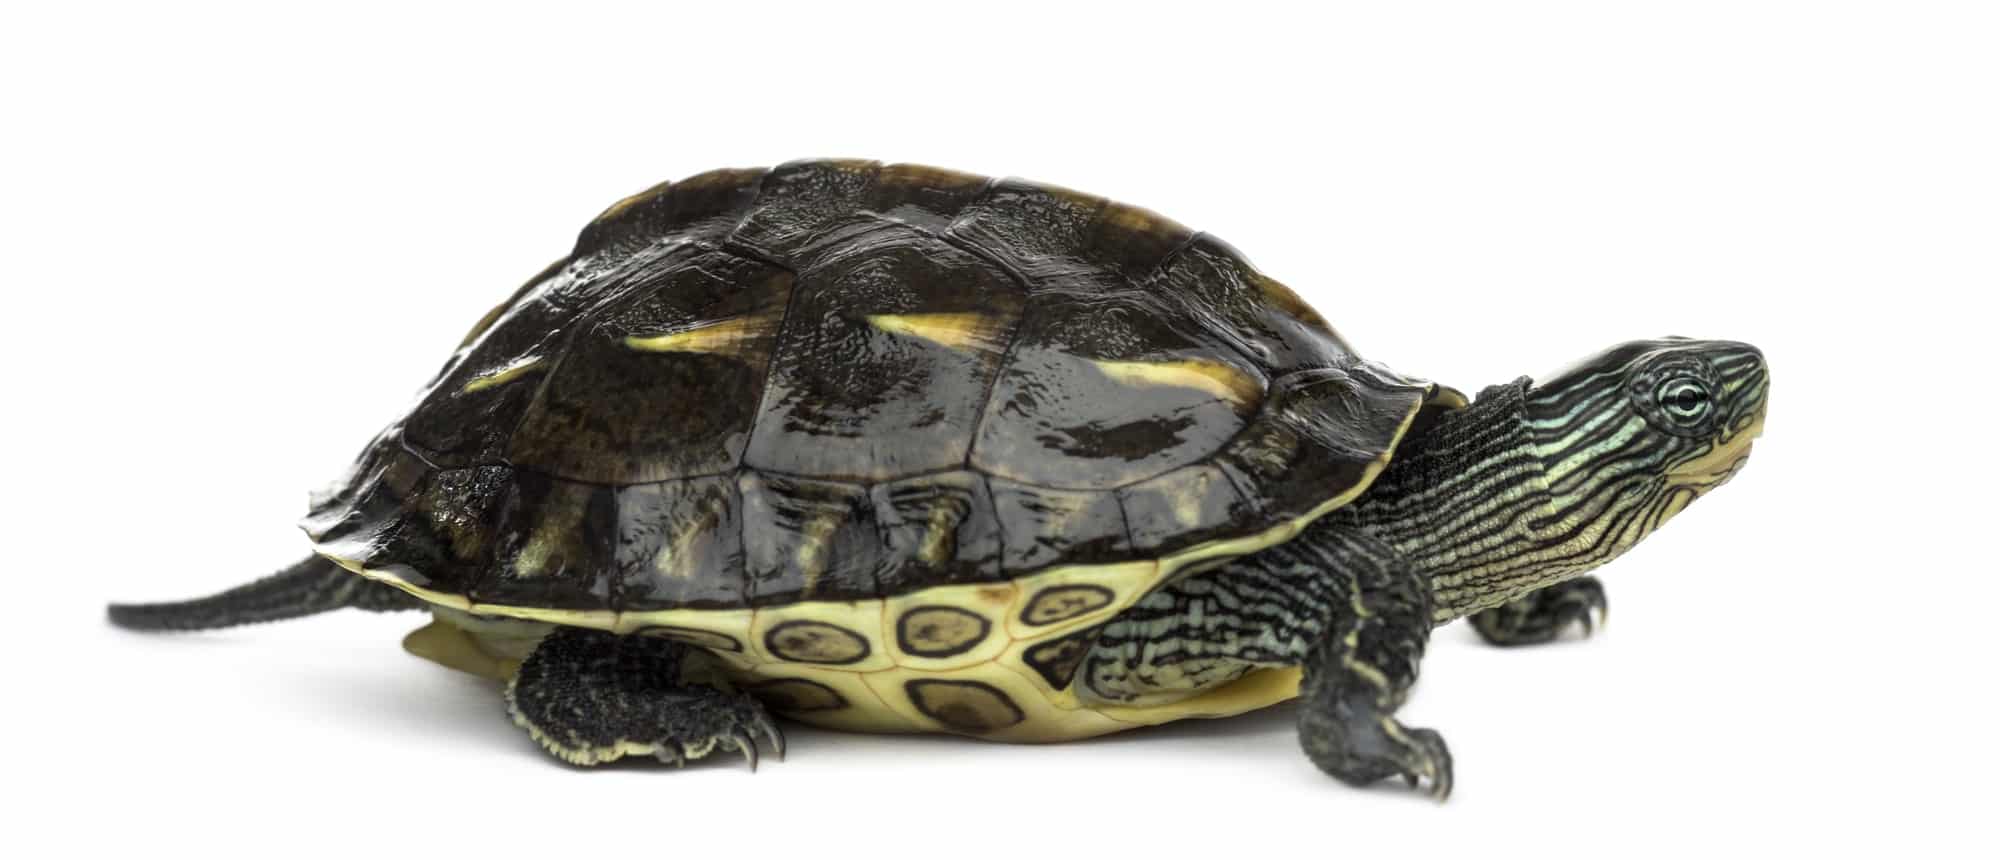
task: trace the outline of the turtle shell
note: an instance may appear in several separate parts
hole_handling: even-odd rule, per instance
[[[948,657],[983,626],[1071,627],[1108,616],[1190,563],[1269,546],[1364,490],[1424,405],[1453,395],[1363,360],[1303,301],[1222,242],[1144,210],[1053,187],[908,165],[810,160],[767,170],[722,170],[659,186],[615,204],[584,229],[574,249],[482,319],[407,414],[372,443],[343,483],[317,499],[305,524],[319,551],[352,569],[460,609],[624,630],[654,629],[726,650],[854,663],[905,655]],[[813,627],[793,607],[841,602],[862,611],[943,589],[968,597],[938,603],[927,624],[888,619],[882,632]]]

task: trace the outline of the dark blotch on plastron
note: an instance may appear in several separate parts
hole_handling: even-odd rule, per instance
[[[765,646],[771,653],[784,659],[800,662],[841,665],[857,662],[866,658],[870,652],[868,641],[857,633],[828,623],[801,620],[784,622],[772,628],[765,636]]]
[[[1110,589],[1094,585],[1064,585],[1047,588],[1036,594],[1022,611],[1021,618],[1025,623],[1038,626],[1055,623],[1077,617],[1109,605],[1115,597]]]
[[[1044,679],[1052,688],[1060,690],[1069,686],[1078,668],[1094,643],[1099,628],[1094,627],[1083,631],[1039,644],[1028,649],[1023,655],[1023,662]]]
[[[773,709],[783,712],[796,713],[835,710],[846,707],[849,703],[837,691],[823,684],[803,679],[779,679],[748,686],[746,690]]]
[[[666,639],[709,649],[733,652],[739,652],[743,650],[742,644],[732,637],[725,634],[704,630],[666,626],[650,626],[637,631],[642,635]]]
[[[972,681],[914,680],[906,683],[906,691],[920,712],[952,729],[973,733],[982,733],[1010,727],[1023,721],[1026,715],[1004,693],[988,684]]]
[[[963,653],[975,647],[986,638],[991,628],[991,622],[976,613],[961,608],[945,606],[924,606],[906,612],[899,620],[897,630],[899,646],[907,653],[923,657],[947,657]]]

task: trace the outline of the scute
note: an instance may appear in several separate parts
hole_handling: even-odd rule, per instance
[[[879,542],[873,520],[874,511],[863,485],[762,473],[753,470],[742,472],[738,480],[744,507],[745,579],[748,605],[771,605],[825,597],[874,594]]]
[[[1024,290],[999,268],[940,239],[904,225],[877,221],[870,230],[856,232],[801,274],[777,353],[774,357],[745,464],[767,471],[873,482],[964,466],[972,434],[1024,307]],[[954,336],[924,334],[950,328]]]
[[[1365,487],[1436,388],[1363,361],[1300,299],[1221,242],[1146,211],[1063,189],[908,165],[809,160],[766,170],[720,170],[653,188],[614,205],[583,231],[574,250],[481,319],[409,413],[369,446],[344,482],[317,499],[305,525],[320,551],[353,569],[469,611],[625,630],[643,620],[725,636],[769,659],[775,611],[812,604],[845,609],[796,616],[801,623],[868,616],[861,666],[907,659],[943,667],[1002,646],[989,636],[952,651],[979,626],[937,606],[903,645],[887,610],[934,589],[1020,582],[1014,611],[978,616],[1024,642],[1073,635],[1119,610],[1182,564],[1272,541]],[[1036,595],[1060,587],[1108,594],[1101,604],[1039,626],[1018,615]],[[984,720],[1003,711],[957,688],[929,698]],[[832,634],[783,646],[849,657]],[[1025,678],[1066,668],[1056,652],[1041,651]]]
[[[781,268],[716,251],[683,247],[623,276],[627,283],[610,287],[621,294],[571,325],[575,330],[560,355],[530,388],[533,396],[512,433],[505,459],[516,465],[574,480],[611,484],[651,483],[730,471],[738,465],[758,415],[754,400],[745,395],[761,389],[778,338],[780,322],[794,287],[792,275]]]
[[[744,559],[742,515],[739,487],[732,474],[620,487],[616,495],[619,530],[615,553],[618,605],[712,607],[736,606],[745,603],[746,583],[737,576],[712,576],[714,570],[742,570]]]

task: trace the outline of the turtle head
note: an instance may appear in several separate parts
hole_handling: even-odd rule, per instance
[[[1625,343],[1591,357],[1530,387],[1523,401],[1531,436],[1560,524],[1604,552],[1600,561],[1625,550],[1697,499],[1738,473],[1763,425],[1768,385],[1766,361],[1757,349],[1744,343],[1671,338]]]
[[[1539,381],[1522,380],[1486,389],[1472,405],[1443,415],[1392,462],[1357,510],[1425,573],[1432,583],[1434,619],[1440,623],[1499,605],[1606,564],[1740,470],[1763,423],[1768,383],[1765,359],[1756,348],[1741,343],[1673,338],[1619,344]]]

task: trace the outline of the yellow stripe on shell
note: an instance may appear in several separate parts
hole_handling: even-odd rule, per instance
[[[777,328],[780,319],[775,315],[757,315],[721,321],[674,333],[651,336],[627,336],[623,342],[628,348],[645,352],[737,353],[743,350],[746,345],[768,335]]]
[[[1182,359],[1157,362],[1093,360],[1091,364],[1114,381],[1126,386],[1168,386],[1199,390],[1243,408],[1256,408],[1263,394],[1263,386],[1257,379],[1236,366],[1224,362],[1202,359]]]
[[[955,350],[998,350],[1001,345],[998,341],[994,317],[976,312],[950,312],[892,315],[870,315],[865,318],[870,325],[879,330],[893,334],[926,340]]]
[[[461,388],[462,393],[472,393],[506,384],[540,368],[545,360],[537,355],[517,359],[497,369],[483,373],[466,382]]]

